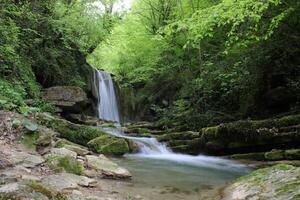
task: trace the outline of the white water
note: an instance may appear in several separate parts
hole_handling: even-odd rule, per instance
[[[110,121],[114,121],[118,123],[120,123],[120,119],[119,114],[117,101],[113,82],[110,74],[104,71],[96,70],[94,72],[94,86],[97,91],[96,91],[98,99],[97,106],[98,118]]]
[[[113,135],[129,139],[135,142],[139,147],[140,152],[137,154],[126,155],[129,157],[134,158],[152,159],[159,160],[170,161],[174,163],[183,164],[191,166],[204,167],[224,170],[237,171],[244,171],[248,169],[243,165],[238,164],[228,160],[215,157],[201,155],[197,156],[193,156],[189,155],[173,153],[165,144],[158,142],[156,138],[132,137],[126,136],[121,130],[111,129],[107,129],[106,131]],[[117,127],[121,128],[117,100],[115,93],[114,86],[112,79],[110,74],[106,72],[98,70],[95,70],[94,75],[94,87],[97,88],[98,103],[97,107],[98,113],[99,118],[104,120],[113,121],[117,123]]]

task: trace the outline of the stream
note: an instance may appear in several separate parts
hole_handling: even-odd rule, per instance
[[[125,138],[131,140],[137,144],[139,148],[139,153],[125,155],[125,157],[120,159],[114,159],[119,165],[126,168],[132,173],[133,177],[132,181],[124,183],[118,186],[118,191],[125,193],[137,195],[142,195],[143,198],[156,200],[161,199],[167,200],[184,199],[192,200],[211,199],[216,199],[220,188],[228,182],[233,180],[240,176],[247,174],[251,169],[245,165],[232,161],[221,158],[202,155],[195,156],[173,153],[165,144],[158,142],[155,138],[137,137],[126,136],[121,130],[120,118],[118,110],[117,100],[114,89],[114,85],[110,74],[106,72],[94,69],[94,89],[98,99],[98,104],[97,109],[99,119],[115,121],[117,129],[106,128],[105,131],[115,136]]]

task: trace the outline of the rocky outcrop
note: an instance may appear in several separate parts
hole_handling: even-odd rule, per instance
[[[63,110],[63,112],[74,113],[81,113],[88,107],[90,103],[87,97],[87,95],[81,88],[72,86],[55,86],[57,87],[52,87],[45,90],[43,94],[43,98],[48,101],[49,101]]]
[[[229,158],[234,159],[252,160],[263,161],[270,161],[289,160],[300,160],[300,149],[279,150],[274,149],[274,150],[267,152],[258,152],[242,154],[234,154],[229,156]]]
[[[300,143],[300,115],[292,115],[277,119],[271,119],[254,121],[248,120],[224,124],[215,127],[203,128],[200,133],[199,138],[193,144],[194,149],[198,152],[203,152],[215,154],[224,154],[243,153],[265,151],[269,151],[278,148],[288,149],[289,148],[298,147]]]
[[[234,183],[228,187],[224,191],[222,200],[230,200],[253,199],[265,199],[280,200],[295,199],[295,200],[300,198],[300,184],[299,180],[300,172],[300,168],[289,165],[280,164],[272,167],[257,170],[246,176],[240,178]]]

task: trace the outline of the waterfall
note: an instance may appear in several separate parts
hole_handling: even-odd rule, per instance
[[[121,127],[120,123],[120,119],[117,100],[113,81],[110,73],[102,71],[95,69],[94,72],[94,88],[96,92],[97,98],[97,112],[99,119],[115,122],[117,127],[119,128]],[[141,154],[162,154],[171,153],[170,149],[164,144],[158,142],[156,138],[131,137],[127,136],[120,130],[105,129],[106,131],[115,136],[129,139],[135,142],[139,147]]]
[[[96,70],[94,72],[94,86],[96,90],[98,100],[97,105],[97,113],[99,118],[104,120],[118,122],[116,123],[120,123],[120,120],[116,95],[113,82],[112,79],[111,74],[104,71]]]

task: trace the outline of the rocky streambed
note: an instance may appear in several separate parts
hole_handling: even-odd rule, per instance
[[[105,133],[102,129],[72,123],[56,116],[44,113],[37,113],[26,116],[11,112],[0,111],[0,199],[110,199],[224,199],[299,199],[299,182],[300,176],[298,167],[282,164],[252,172],[249,176],[243,176],[253,170],[246,167],[234,169],[233,165],[226,166],[226,162],[219,162],[218,167],[188,165],[178,162],[149,158],[142,158],[137,155],[110,158],[111,154],[119,156],[129,152],[135,152],[136,148],[131,142],[123,138],[118,139]],[[138,128],[139,134],[150,135],[144,124],[129,128]],[[107,127],[113,127],[107,123],[101,125]],[[154,132],[159,135],[159,130]],[[154,129],[148,126],[148,130]],[[203,163],[208,161],[203,159]]]

